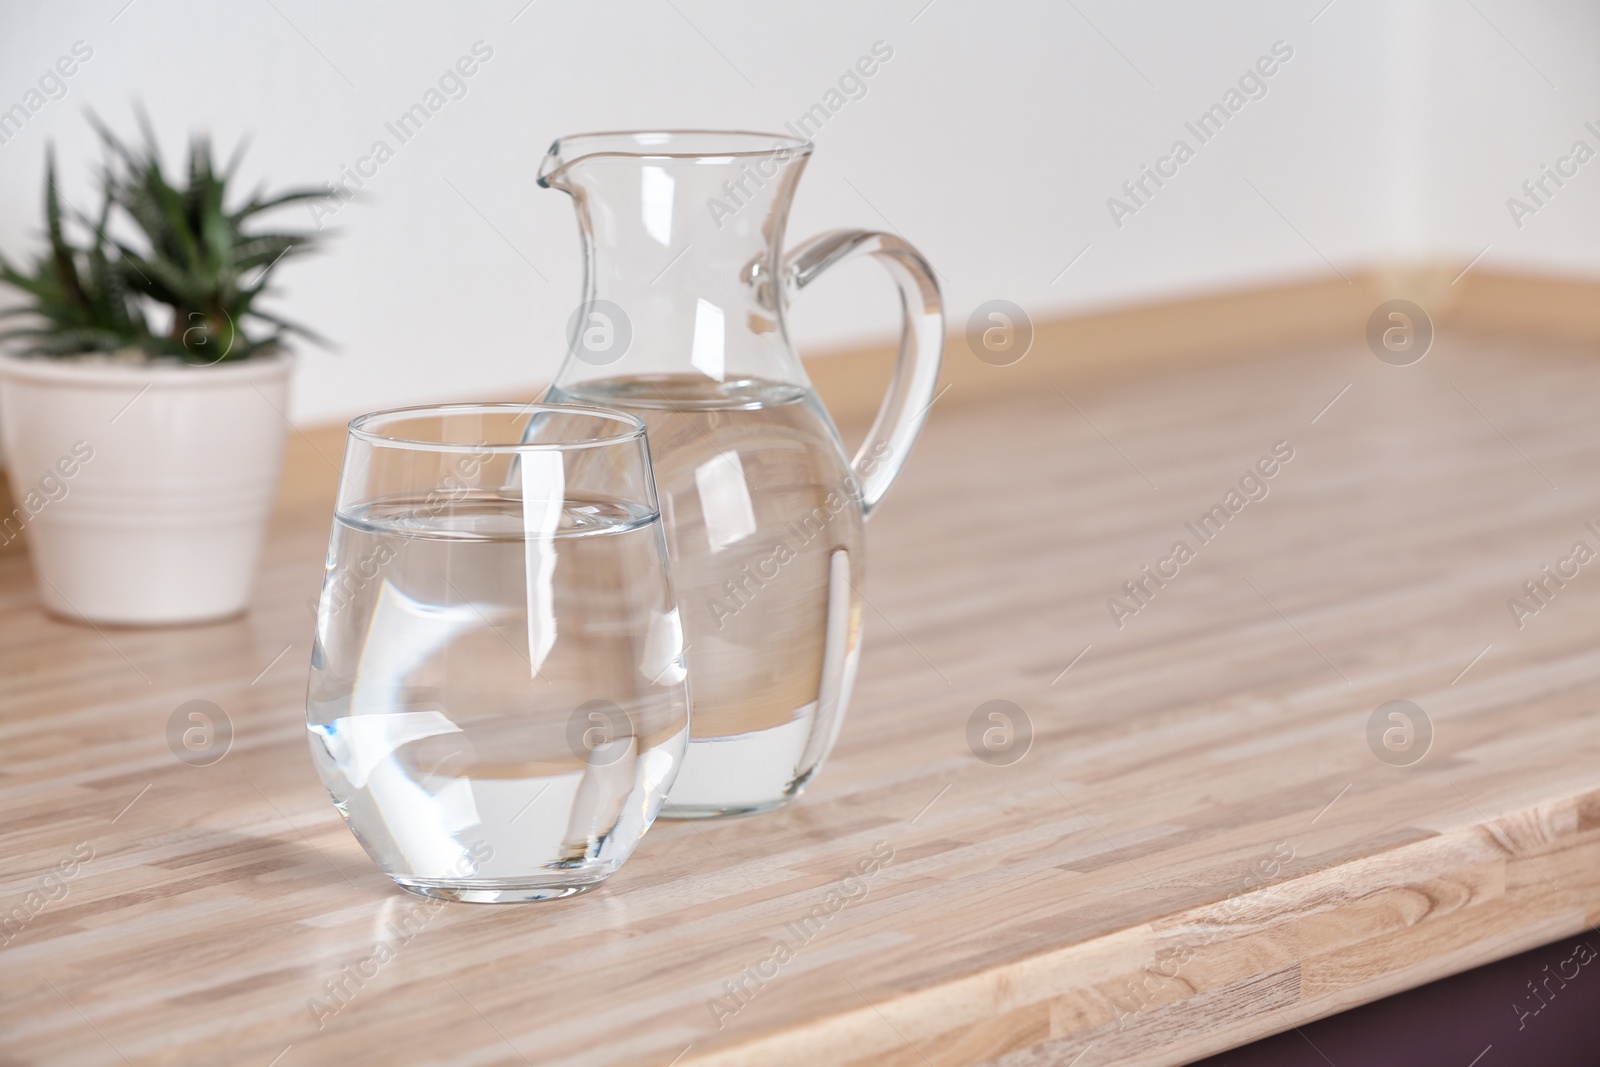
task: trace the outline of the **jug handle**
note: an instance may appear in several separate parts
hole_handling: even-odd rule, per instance
[[[831,265],[859,254],[871,254],[885,267],[898,288],[902,310],[902,330],[897,359],[886,397],[851,466],[859,487],[864,517],[869,517],[899,472],[917,438],[934,400],[944,344],[944,321],[941,295],[932,267],[913,246],[894,234],[862,230],[838,230],[821,234],[793,249],[785,258],[785,274],[790,291],[801,290]]]

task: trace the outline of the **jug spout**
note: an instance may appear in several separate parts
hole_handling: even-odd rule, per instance
[[[756,378],[802,385],[805,381],[785,330],[781,251],[791,199],[812,148],[812,143],[782,134],[699,131],[584,133],[554,141],[539,170],[538,184],[573,196],[585,260],[584,294],[569,322],[569,354],[557,381],[564,386],[607,377],[686,374],[719,382]]]
[[[739,213],[745,204],[757,199],[759,191],[775,181],[791,162],[802,165],[813,149],[813,143],[787,134],[735,131],[637,131],[568,135],[553,142],[542,162],[538,175],[538,185],[573,193],[584,184],[583,164],[608,160],[623,167],[695,167],[705,176],[697,183],[710,204],[720,200],[728,212]],[[713,223],[721,219],[713,212]]]

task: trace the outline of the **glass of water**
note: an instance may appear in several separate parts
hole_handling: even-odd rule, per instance
[[[310,745],[319,774],[352,831],[373,860],[404,889],[431,897],[476,902],[524,901],[568,896],[603,882],[629,856],[656,816],[679,769],[687,743],[689,710],[680,620],[671,585],[643,421],[626,414],[572,406],[481,404],[407,408],[364,415],[351,423],[318,616],[307,704]]]

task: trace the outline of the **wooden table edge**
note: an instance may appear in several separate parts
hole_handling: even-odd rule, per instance
[[[1600,789],[1586,789],[1250,889],[1232,899],[1181,909],[1164,917],[893,997],[870,999],[858,990],[861,1006],[697,1056],[691,1045],[676,1067],[877,1063],[899,1051],[917,1063],[1065,1064],[1092,1046],[1113,1054],[1092,1064],[1159,1065],[1186,1063],[1590,929],[1600,918],[1600,882],[1583,876],[1600,868]],[[1074,1026],[1084,996],[1136,1006],[1126,983],[1145,974],[1173,971],[1177,976],[1157,982],[1151,1001],[1114,1021]],[[1124,969],[1130,941],[1147,944],[1151,965],[1166,948],[1162,971]],[[1306,926],[1346,931],[1314,953],[1296,951],[1293,942],[1320,935]],[[949,1059],[953,1045],[985,1047],[984,1060]],[[1045,1008],[1050,1030],[1044,1041],[1024,1041],[1037,1030]],[[1157,1050],[1117,1057],[1116,1046],[1152,1047]],[[1186,944],[1199,964],[1187,969],[1177,963]]]

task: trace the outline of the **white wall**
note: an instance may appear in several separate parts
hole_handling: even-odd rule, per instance
[[[1424,36],[1414,61],[1403,65],[1415,82],[1427,85],[1415,137],[1427,149],[1410,192],[1418,212],[1428,220],[1427,238],[1432,254],[1466,262],[1489,246],[1482,264],[1541,271],[1600,274],[1600,29],[1600,5],[1507,0],[1428,0],[1417,4]],[[1561,188],[1546,184],[1552,194],[1533,216],[1523,216],[1519,228],[1506,204],[1514,196],[1530,204],[1521,183],[1541,177],[1541,165],[1555,166],[1580,138],[1598,155]]]
[[[143,100],[174,157],[190,129],[210,129],[224,150],[251,131],[245,174],[278,185],[329,182],[382,137],[398,150],[331,223],[340,235],[324,257],[288,265],[278,308],[337,339],[337,355],[307,348],[293,406],[299,422],[322,421],[382,405],[526,391],[553,372],[580,283],[576,232],[567,198],[532,183],[550,139],[581,130],[674,126],[775,128],[807,109],[879,39],[895,56],[824,128],[792,222],[793,237],[841,225],[897,227],[940,267],[952,322],[995,296],[1044,314],[1347,270],[1387,258],[1468,260],[1489,244],[1481,264],[1600,273],[1600,159],[1588,165],[1518,229],[1504,201],[1581,137],[1600,150],[1584,119],[1600,124],[1600,10],[1554,0],[1253,0],[1228,4],[935,0],[748,5],[689,0],[451,4],[329,4],[311,0],[244,0],[224,6],[142,0],[47,6],[0,0],[0,110],[22,101],[43,72],[81,40],[94,54],[0,149],[0,246],[15,258],[29,248],[38,224],[44,144],[57,142],[69,198],[87,204],[94,144],[81,112],[88,106],[131,132],[130,100]],[[808,290],[794,317],[803,351],[886,335],[896,322],[889,285],[860,263]],[[494,54],[414,140],[401,146],[384,128],[479,40]],[[1185,128],[1279,40],[1294,52],[1216,138],[1202,146]],[[1118,228],[1106,201],[1180,137],[1196,155]],[[296,209],[284,221],[309,226],[309,213]]]

